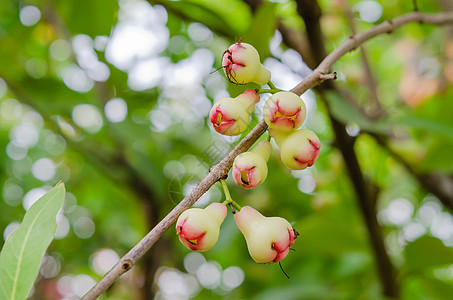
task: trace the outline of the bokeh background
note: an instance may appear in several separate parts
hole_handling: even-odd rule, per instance
[[[316,1],[268,0],[177,1],[111,0],[24,1],[2,0],[0,6],[0,247],[17,227],[28,207],[61,179],[65,182],[68,191],[63,209],[59,212],[56,236],[45,257],[30,299],[78,299],[122,256],[182,199],[242,137],[220,137],[206,119],[213,101],[228,95],[235,97],[245,88],[258,88],[254,85],[235,86],[227,81],[220,67],[223,51],[233,42],[243,39],[258,48],[263,63],[272,73],[272,80],[278,88],[289,90],[310,73],[322,55],[308,32],[319,24],[322,34],[318,36],[328,54],[355,32],[365,30],[384,21],[414,11],[413,1],[319,0],[320,11],[312,20],[303,13],[316,6]],[[244,239],[230,214],[222,226],[220,238],[215,247],[206,253],[192,253],[180,244],[172,227],[134,268],[120,278],[101,298],[110,299],[385,299],[371,239],[381,239],[394,267],[396,287],[401,299],[449,299],[453,293],[453,118],[453,28],[414,23],[368,41],[363,48],[347,53],[333,68],[339,75],[334,87],[319,93],[309,90],[302,97],[308,108],[308,117],[303,126],[316,132],[322,141],[321,155],[313,168],[291,172],[282,165],[276,148],[269,162],[269,175],[264,185],[252,190],[241,189],[228,179],[232,197],[241,205],[251,205],[267,216],[280,216],[290,221],[301,234],[282,266],[292,279],[285,278],[278,265],[258,265],[249,257]],[[350,154],[357,158],[369,196],[380,236],[371,237],[344,159],[338,148],[339,138],[332,128],[331,117],[343,124],[352,146]],[[418,10],[433,13],[452,9],[449,0],[418,0]],[[200,207],[224,198],[219,184],[214,186],[194,205]],[[268,95],[263,95],[249,126],[259,123],[262,104]]]

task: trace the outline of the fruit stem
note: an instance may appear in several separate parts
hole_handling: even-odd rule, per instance
[[[225,180],[224,179],[220,179],[221,184],[225,195],[226,199],[223,203],[225,205],[231,205],[239,211],[241,210],[241,206],[239,206],[234,200],[233,201],[231,196],[227,185]],[[232,207],[233,212],[235,212],[233,208]]]
[[[259,94],[264,93],[268,93],[275,94],[275,93],[283,91],[283,90],[275,88],[271,88],[273,89],[256,89],[256,92]]]
[[[270,81],[266,84],[272,89],[276,89],[275,85],[269,80]]]

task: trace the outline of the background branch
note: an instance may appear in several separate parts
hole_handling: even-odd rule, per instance
[[[334,85],[331,81],[326,87],[318,89],[322,100],[327,105],[329,117],[335,134],[336,145],[339,149],[342,155],[352,184],[356,194],[359,207],[362,214],[371,243],[374,254],[375,262],[384,295],[393,298],[398,298],[399,294],[399,288],[397,283],[395,271],[385,247],[383,235],[376,217],[377,213],[375,204],[377,193],[371,193],[370,187],[361,169],[354,147],[354,140],[346,132],[345,124],[343,124],[333,116],[325,95],[325,88],[334,89]],[[316,0],[310,1],[296,1],[298,6],[298,11],[304,20],[312,52],[318,54],[317,58],[322,66],[325,52],[325,47],[320,25],[321,10]],[[324,61],[328,60],[328,56]]]
[[[432,172],[424,174],[416,171],[414,167],[410,165],[404,157],[392,150],[387,141],[385,137],[374,135],[376,134],[371,134],[382,147],[397,161],[403,165],[408,172],[414,176],[420,184],[422,186],[427,190],[434,194],[442,203],[446,207],[453,212],[453,178],[438,173]]]
[[[383,116],[385,112],[382,108],[377,92],[377,84],[372,72],[367,53],[364,46],[360,45],[359,47],[361,58],[362,63],[365,74],[365,80],[368,87],[371,98],[373,104],[371,114],[369,112],[368,114],[372,119],[376,119]],[[351,10],[346,0],[343,0],[343,7],[353,36],[357,33],[356,24],[353,12]]]

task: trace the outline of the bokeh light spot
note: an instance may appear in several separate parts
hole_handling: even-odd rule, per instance
[[[2,119],[11,121],[19,119],[22,115],[23,111],[22,106],[16,99],[6,99],[1,103],[0,108],[0,115]]]
[[[29,6],[24,6],[20,11],[20,15],[19,15],[21,23],[25,26],[32,26],[36,24],[41,18],[41,14],[40,10],[36,7],[31,5],[27,5]]]
[[[94,234],[95,230],[95,225],[93,221],[88,217],[79,217],[73,224],[73,230],[76,235],[80,238],[83,239],[87,239],[91,237]]]
[[[10,235],[15,231],[17,230],[21,223],[19,222],[16,221],[9,223],[6,227],[3,233],[3,237],[5,242],[9,235]]]
[[[124,121],[127,116],[127,103],[121,98],[113,98],[107,102],[104,108],[105,115],[108,120],[113,123],[116,123]]]
[[[118,262],[120,258],[119,256],[114,250],[110,249],[100,249],[96,253],[95,252],[91,258],[91,266],[94,271],[99,275],[103,275],[107,272]]]
[[[71,89],[77,92],[84,93],[90,91],[94,85],[94,83],[91,78],[89,78],[85,71],[79,67],[75,65],[69,65],[62,70],[61,75],[66,86]]]
[[[67,60],[70,56],[72,52],[70,43],[67,41],[63,39],[57,39],[50,45],[49,50],[51,57],[59,61],[63,61]]]
[[[46,193],[47,193],[48,190],[44,188],[34,188],[27,192],[24,196],[22,202],[24,209],[27,210],[40,198]]]
[[[231,290],[241,285],[244,280],[245,276],[244,272],[241,268],[236,266],[232,266],[224,270],[222,278],[222,282],[225,288]]]
[[[56,172],[56,165],[51,159],[47,158],[41,158],[36,161],[33,165],[31,170],[34,177],[44,182],[50,180],[55,176]]]
[[[21,201],[24,192],[23,191],[22,187],[17,184],[6,181],[3,188],[3,200],[9,205],[14,207],[19,205]]]
[[[52,278],[58,275],[61,269],[61,264],[59,260],[58,260],[54,257],[50,255],[45,255],[42,260],[40,270],[40,274],[45,278]]]
[[[80,127],[91,133],[95,133],[99,131],[102,127],[103,123],[102,117],[98,110],[95,106],[88,104],[80,104],[75,106],[72,112],[72,117],[75,123]]]
[[[206,262],[206,260],[202,254],[197,252],[189,252],[184,258],[184,266],[186,270],[190,273],[195,274],[200,266]]]
[[[196,274],[199,281],[202,286],[209,289],[213,289],[215,288],[220,284],[221,280],[221,272],[222,270],[219,264],[214,262],[206,262],[201,265],[198,269]]]
[[[382,5],[376,1],[368,0],[367,0],[359,2],[355,7],[355,10],[357,10],[361,19],[366,22],[371,23],[373,23],[377,21],[381,18],[383,11]]]
[[[54,238],[58,240],[58,239],[62,239],[66,237],[69,233],[70,229],[70,225],[69,221],[64,215],[59,213],[57,216],[57,226]]]

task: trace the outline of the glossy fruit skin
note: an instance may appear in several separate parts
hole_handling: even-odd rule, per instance
[[[249,152],[242,153],[237,156],[234,160],[232,170],[233,178],[236,184],[241,186],[247,189],[251,189],[256,187],[260,185],[264,182],[266,178],[268,173],[267,162],[272,151],[272,145],[267,141],[260,141],[254,149]]]
[[[319,139],[313,131],[306,129],[300,129],[289,133],[275,130],[269,130],[270,134],[275,140],[280,149],[281,160],[285,166],[292,170],[302,170],[313,165],[315,163],[319,156],[321,144]]]
[[[239,42],[230,46],[224,53],[222,59],[222,66],[229,81],[236,84],[245,84],[250,82],[254,82],[261,85],[265,85],[269,82],[271,75],[270,71],[268,70],[261,64],[259,55],[256,49],[252,45],[245,43]]]
[[[293,245],[298,234],[292,227],[287,220],[279,217],[266,217],[256,210],[249,206],[244,206],[240,211],[236,212],[234,216],[237,226],[245,237],[248,249],[251,256],[256,262],[266,264],[280,261],[286,257],[289,251],[289,247]]]
[[[214,129],[221,134],[231,136],[239,135],[247,129],[251,113],[253,112],[255,105],[261,99],[254,89],[247,89],[245,92],[234,98],[226,97],[222,98],[215,102],[210,112],[209,117]]]
[[[221,203],[213,203],[203,209],[199,208],[190,208],[183,212],[179,217],[176,223],[176,232],[182,244],[186,247],[191,250],[203,252],[208,250],[214,246],[218,239],[221,225],[227,214],[227,209],[225,205]]]
[[[303,100],[295,94],[290,92],[277,92],[267,99],[263,107],[263,116],[265,121],[270,128],[282,131],[287,131],[297,129],[302,125],[306,118],[306,106]]]

